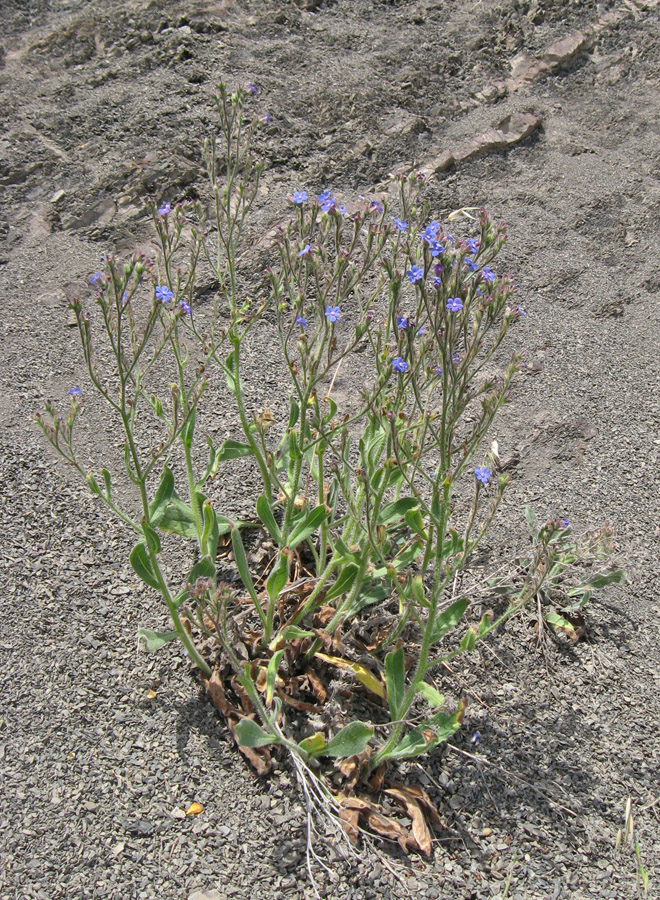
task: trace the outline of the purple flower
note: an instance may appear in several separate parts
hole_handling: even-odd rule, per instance
[[[455,297],[448,300],[446,306],[447,310],[453,313],[458,312],[463,309],[463,305],[459,297]]]
[[[466,265],[467,265],[471,272],[475,272],[479,269],[479,265],[472,259],[471,258],[467,258],[464,260]]]
[[[419,336],[424,335],[425,331],[425,326],[423,325],[418,329],[417,334]]]
[[[372,200],[369,206],[369,210],[379,213],[379,214],[383,212],[383,207],[381,203],[377,200]]]
[[[182,309],[184,314],[190,314],[191,312],[191,307],[188,303],[183,300],[181,300],[179,304],[181,309]]]
[[[271,116],[269,112],[266,112],[266,113],[262,115],[261,120],[262,121],[266,124],[270,124],[271,122]]]
[[[128,300],[128,294],[125,290],[122,295],[122,304],[126,304]]]
[[[95,284],[102,279],[102,272],[98,272],[93,275],[89,279],[91,284]]]
[[[452,235],[447,232],[445,233],[445,237],[450,243],[455,244],[455,240]]]
[[[439,377],[441,377],[443,373],[443,369],[440,365],[436,365],[433,370],[435,374]]]
[[[174,296],[174,294],[167,285],[163,285],[161,286],[156,286],[155,291],[155,295],[156,299],[163,303],[168,303]]]
[[[76,386],[76,387],[69,389],[68,392],[69,395],[74,398],[81,396],[83,392],[81,388]]]
[[[320,207],[323,212],[330,212],[335,206],[335,202],[334,198],[330,192],[326,188],[322,193],[318,195],[318,202]]]
[[[429,242],[429,247],[431,256],[435,258],[444,253],[444,247],[441,243],[436,240],[432,240],[434,241]]]
[[[303,329],[307,327],[307,322],[306,318],[299,314],[298,314],[295,321],[295,324],[299,325]]]
[[[292,199],[292,202],[297,205],[302,205],[307,201],[308,197],[307,193],[304,189],[299,191],[294,191]]]
[[[434,273],[437,275],[441,275],[444,271],[444,267],[442,264],[438,263],[434,265]]]
[[[406,272],[410,283],[414,284],[422,280],[424,274],[423,269],[416,265],[412,265],[411,269]]]
[[[408,326],[408,319],[403,316],[398,316],[396,320],[396,324],[399,329],[405,330]]]
[[[407,229],[407,222],[398,218],[399,217],[394,217],[394,222],[396,229],[400,232],[405,232]]]
[[[491,476],[491,472],[486,466],[475,468],[474,473],[477,481],[480,483],[485,485],[489,483]]]
[[[468,238],[466,242],[468,247],[471,254],[476,254],[479,247],[479,241],[475,239]]]
[[[487,265],[483,270],[481,274],[482,274],[483,279],[492,284],[495,279],[495,275]]]
[[[250,94],[255,95],[259,92],[257,88],[254,84],[250,82],[248,85],[247,90]]]
[[[433,285],[436,287],[440,287],[442,284],[442,280],[441,276],[437,275],[433,275]]]
[[[452,361],[454,365],[459,365],[460,363],[460,357],[458,353],[453,353],[452,357]]]
[[[169,214],[171,210],[171,206],[169,202],[164,202],[158,209],[158,213],[161,217],[165,217]]]
[[[311,245],[309,244],[305,244],[305,246],[298,252],[298,256],[299,258],[304,257],[308,257],[311,253]]]
[[[522,316],[526,315],[525,311],[521,306],[517,306],[515,309],[515,313],[516,312],[518,316]]]
[[[326,305],[325,316],[331,323],[335,323],[341,319],[341,312],[339,306]]]
[[[561,521],[561,524],[563,528],[568,528],[570,527],[570,523],[568,519],[564,517]]]
[[[397,356],[392,362],[393,370],[399,373],[405,373],[409,367],[409,363],[404,360],[401,356]]]
[[[339,204],[338,209],[341,215],[344,216],[346,215],[348,211],[344,205],[345,204]]]

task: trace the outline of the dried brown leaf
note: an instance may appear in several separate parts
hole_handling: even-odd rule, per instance
[[[314,694],[315,694],[321,704],[324,704],[327,698],[327,691],[320,677],[313,671],[309,670],[306,674]]]
[[[214,705],[225,717],[229,716],[230,712],[236,712],[235,708],[227,700],[222,679],[218,669],[215,669],[209,679],[204,682],[206,688]]]
[[[421,807],[417,800],[412,797],[408,793],[395,788],[390,788],[384,792],[396,799],[403,807],[412,820],[412,836],[414,840],[414,847],[418,849],[428,857],[431,857],[431,834],[427,824]],[[408,839],[410,843],[410,835]]]
[[[368,788],[371,793],[376,793],[381,790],[387,767],[386,763],[383,763],[376,771],[368,783]]]
[[[357,755],[354,755],[343,760],[338,768],[345,779],[345,786],[347,790],[353,790],[358,782],[361,767],[359,759]]]
[[[344,828],[348,837],[353,845],[356,846],[358,841],[359,827],[359,818],[360,814],[358,810],[343,808],[339,810],[339,816],[344,824]]]
[[[418,786],[411,786],[392,783],[391,787],[394,789],[416,801],[422,806],[430,823],[436,831],[442,831],[445,827],[440,817],[437,809],[431,800],[427,792]]]
[[[391,840],[397,841],[400,845],[404,852],[408,853],[408,849],[411,842],[411,836],[399,822],[378,812],[369,812],[367,819],[367,824],[370,829],[378,834]]]

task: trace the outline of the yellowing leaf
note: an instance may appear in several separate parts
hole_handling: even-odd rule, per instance
[[[352,671],[358,680],[371,692],[383,699],[385,696],[385,688],[383,683],[369,670],[365,667],[355,662],[338,657],[330,656],[320,652],[316,652],[316,657],[330,664],[342,669],[346,669]]]
[[[186,815],[199,815],[203,809],[202,805],[197,802],[193,802],[186,810]]]

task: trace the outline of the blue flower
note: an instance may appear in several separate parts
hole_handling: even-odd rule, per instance
[[[453,313],[458,312],[463,309],[463,305],[459,297],[455,297],[448,300],[446,306],[447,310]]]
[[[526,315],[525,311],[521,306],[517,306],[515,310],[518,316],[522,316]]]
[[[445,237],[450,243],[455,244],[455,240],[452,235],[447,232],[445,233]]]
[[[156,299],[163,303],[167,303],[174,297],[174,293],[165,285],[161,286],[156,286],[155,291],[155,295]]]
[[[68,390],[68,394],[73,398],[81,396],[83,392],[81,388],[79,387],[75,387]]]
[[[325,316],[331,323],[335,323],[341,319],[341,312],[339,306],[326,305]]]
[[[299,191],[294,191],[292,199],[292,202],[297,205],[302,205],[307,201],[308,197],[307,193],[304,189]]]
[[[299,325],[303,329],[307,327],[307,322],[306,318],[299,314],[298,314],[295,321],[295,324]]]
[[[422,239],[430,243],[436,240],[438,234],[440,229],[440,225],[437,221],[432,221],[424,230],[421,235]]]
[[[475,239],[468,238],[466,242],[468,247],[471,254],[476,254],[479,247],[479,241]]]
[[[470,258],[466,258],[465,263],[469,268],[471,272],[475,272],[479,269],[479,265],[472,259]]]
[[[418,329],[417,334],[419,336],[424,335],[425,331],[425,326],[423,325]]]
[[[257,88],[254,84],[250,82],[248,85],[247,90],[250,94],[255,95],[259,92]]]
[[[305,244],[305,246],[298,252],[298,256],[299,258],[304,257],[308,257],[311,253],[311,245],[309,244]]]
[[[190,314],[191,312],[191,307],[188,303],[183,300],[181,300],[179,304],[184,314]]]
[[[482,274],[483,279],[492,284],[495,279],[495,275],[487,265],[483,270],[481,274]]]
[[[439,377],[441,377],[443,373],[443,369],[440,365],[436,365],[433,370],[435,374]]]
[[[344,205],[345,204],[339,204],[338,209],[341,215],[344,216],[346,215],[348,211]]]
[[[128,295],[127,291],[124,291],[122,295],[122,304],[126,304],[128,301]]]
[[[486,466],[475,468],[474,473],[477,481],[485,485],[489,483],[491,476],[491,472]]]
[[[432,240],[434,241],[429,242],[429,246],[430,252],[432,257],[435,258],[443,253],[445,248],[441,243],[436,240]]]
[[[171,210],[171,206],[169,202],[165,202],[158,208],[158,212],[161,217],[165,217],[169,214]]]
[[[379,214],[383,212],[383,207],[381,203],[377,200],[372,200],[369,206],[370,211],[378,212]]]
[[[455,352],[455,353],[452,354],[452,361],[455,365],[459,365],[460,363],[460,358],[459,354]]]
[[[261,118],[262,121],[266,124],[270,124],[271,122],[271,116],[269,112],[266,112]]]
[[[412,265],[411,269],[406,272],[409,280],[412,284],[416,283],[422,280],[424,274],[423,269],[416,265]]]
[[[323,212],[330,212],[335,206],[335,202],[334,198],[330,192],[326,188],[322,193],[318,195],[318,202],[320,207]]]
[[[563,528],[568,528],[570,527],[570,523],[568,519],[564,517],[561,521],[561,524]]]
[[[405,232],[408,226],[406,221],[402,220],[397,217],[394,217],[394,222],[396,229],[400,232]]]
[[[409,363],[404,360],[401,356],[397,356],[392,362],[393,370],[400,373],[405,373],[409,367]]]
[[[399,329],[405,330],[408,326],[408,319],[403,316],[398,316],[396,320],[396,324]]]
[[[437,275],[433,275],[433,285],[436,287],[440,287],[442,284],[442,280],[441,276]]]
[[[93,275],[89,279],[91,284],[95,284],[102,279],[102,272],[98,272]]]

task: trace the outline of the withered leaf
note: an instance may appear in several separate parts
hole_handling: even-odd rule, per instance
[[[277,692],[278,697],[286,704],[298,710],[316,713],[319,713],[323,711],[322,707],[317,705],[311,704],[290,696],[280,689]]]
[[[415,848],[424,853],[427,857],[431,857],[431,834],[423,814],[422,809],[418,802],[406,792],[393,788],[385,790],[387,794],[393,796],[405,809],[412,821],[412,836],[414,840]]]
[[[204,682],[206,688],[214,705],[226,718],[232,712],[237,712],[235,708],[227,701],[224,689],[222,678],[217,668],[216,668],[209,679]]]
[[[426,791],[417,785],[411,786],[398,784],[393,782],[390,788],[395,789],[420,803],[424,810],[428,820],[436,831],[442,831],[445,827],[440,817],[437,809]]]
[[[378,812],[369,812],[367,819],[367,824],[370,829],[378,834],[391,840],[397,841],[403,850],[407,853],[411,840],[411,836],[399,822]]]
[[[376,771],[368,783],[369,792],[376,793],[380,791],[382,786],[387,767],[386,763],[383,763]]]
[[[354,755],[343,760],[338,768],[345,779],[345,785],[348,790],[353,790],[355,787],[359,778],[360,772],[360,763],[358,757]]]
[[[358,810],[343,808],[339,810],[339,815],[344,825],[344,828],[348,837],[353,845],[356,846],[358,842],[359,826],[359,816],[360,814]]]
[[[306,674],[309,682],[314,693],[317,697],[320,703],[324,704],[327,698],[327,691],[321,679],[315,672],[309,670]]]

